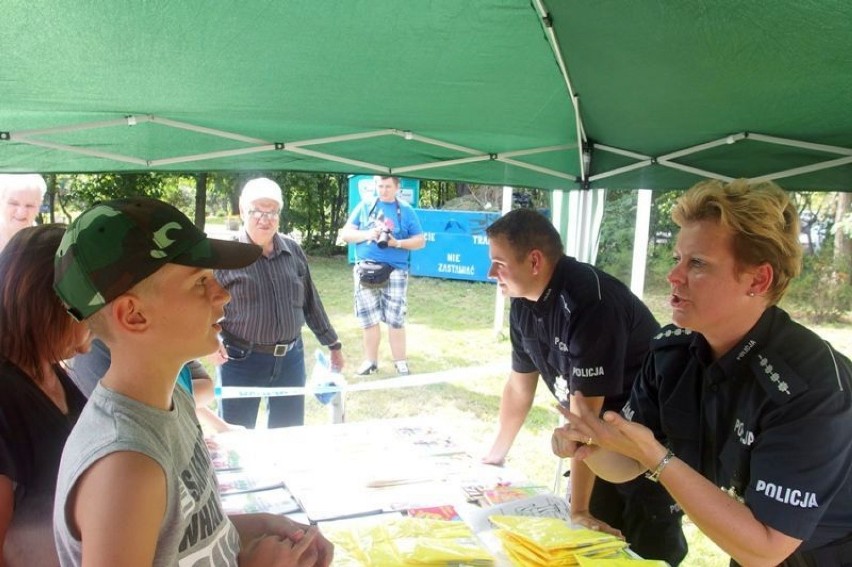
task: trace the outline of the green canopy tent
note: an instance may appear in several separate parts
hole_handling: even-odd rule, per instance
[[[0,170],[54,172],[274,169],[363,173],[390,172],[406,176],[557,189],[584,187],[631,188],[682,188],[703,177],[772,177],[789,189],[849,189],[852,172],[852,2],[781,0],[767,3],[714,0],[568,2],[564,0],[436,0],[413,2],[381,0],[250,2],[184,0],[179,2],[65,0],[39,1],[7,0],[2,7],[3,34],[0,38]]]

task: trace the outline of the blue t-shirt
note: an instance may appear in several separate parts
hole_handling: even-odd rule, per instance
[[[191,371],[188,365],[183,365],[181,369],[177,378],[177,384],[182,387],[183,387],[185,391],[191,395],[193,395],[192,377]]]
[[[365,230],[377,226],[384,226],[391,230],[394,239],[401,240],[424,233],[414,210],[407,202],[397,199],[393,202],[388,203],[380,200],[364,201],[358,204],[349,217],[348,223],[361,230]],[[367,260],[386,263],[398,269],[408,269],[410,252],[406,250],[392,247],[380,248],[374,240],[355,244],[356,260]]]

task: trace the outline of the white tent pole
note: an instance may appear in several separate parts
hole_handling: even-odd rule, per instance
[[[476,155],[482,154],[484,152],[470,148],[419,135],[410,131],[394,130],[393,133],[407,140],[412,140],[427,144],[454,150],[464,153]]]
[[[102,121],[81,123],[72,125],[37,129],[19,131],[11,133],[13,138],[21,138],[44,135],[73,132],[84,130],[94,129],[119,126],[131,126],[151,121],[151,115],[130,115],[124,117],[115,119]]]
[[[647,155],[603,144],[596,143],[592,146],[594,150],[606,151],[606,152],[624,156],[634,158],[638,160],[651,160],[652,156]]]
[[[270,141],[221,130],[199,126],[194,124],[173,120],[155,115],[150,117],[151,122],[170,127],[194,132],[248,143],[265,145],[271,143]]]
[[[392,129],[384,129],[382,130],[358,133],[327,137],[287,142],[287,147],[299,147],[323,144],[333,143],[381,137],[395,134],[396,130]]]
[[[624,173],[649,166],[653,164],[653,160],[645,160],[633,164],[615,169],[602,173],[590,176],[589,181],[595,181]]]
[[[151,167],[157,167],[167,165],[196,161],[201,161],[219,158],[271,151],[276,149],[276,144],[266,144],[264,145],[230,150],[226,150],[193,155],[182,156],[155,160],[148,162]]]
[[[852,156],[848,156],[807,166],[804,166],[753,178],[750,181],[772,180],[783,178],[841,166],[852,163]]]
[[[852,148],[848,148],[829,145],[812,143],[760,134],[748,133],[748,139],[758,141],[780,145],[783,145],[829,153],[834,153],[842,155],[852,155]]]
[[[444,167],[469,163],[473,163],[483,161],[489,161],[492,157],[487,154],[480,155],[438,162],[427,163],[401,167],[391,169],[395,173],[403,173],[428,169]]]
[[[504,320],[504,303],[505,299],[499,286],[497,284],[495,296],[494,321],[493,330],[496,336],[502,331]],[[511,211],[512,205],[513,188],[509,186],[503,186],[501,213],[504,215]]]
[[[554,151],[569,150],[575,147],[575,144],[562,144],[564,145],[559,145],[512,151],[497,153],[498,159],[519,157],[529,155],[533,155],[541,153],[545,153]]]
[[[10,139],[21,143],[84,155],[122,162],[145,166],[149,165],[146,160],[124,155],[78,147],[62,144],[26,138],[27,137],[18,137],[13,135]]]
[[[284,144],[282,150],[290,152],[344,164],[355,166],[355,167],[367,169],[381,173],[389,173],[390,169],[388,167],[361,161],[341,157],[300,147],[293,147],[288,144]]]
[[[644,284],[646,271],[649,236],[650,218],[652,203],[652,191],[648,189],[639,189],[638,194],[632,264],[630,289],[641,299],[644,294]]]
[[[538,14],[544,25],[544,31],[552,50],[557,63],[567,87],[569,96],[574,104],[575,116],[578,132],[578,141],[583,142],[578,144],[581,149],[583,144],[587,140],[580,114],[579,105],[579,98],[573,88],[567,68],[560,49],[559,42],[555,34],[549,12],[546,8],[542,0],[534,0],[533,4]],[[582,165],[582,158],[580,162]]]
[[[694,154],[701,151],[725,145],[733,144],[746,138],[748,134],[742,133],[734,134],[709,142],[689,147],[666,154],[657,157],[658,161],[666,160],[667,161]]]
[[[576,180],[576,176],[554,170],[515,160],[501,158],[498,154],[497,161],[498,161],[526,169],[542,173],[572,181],[572,182]]]
[[[719,181],[729,182],[733,180],[734,178],[705,170],[665,160],[658,160],[659,164],[664,166],[694,174],[702,177],[706,177],[721,180]]]

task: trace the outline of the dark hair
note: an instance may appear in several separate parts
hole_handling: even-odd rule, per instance
[[[381,175],[377,176],[381,179],[388,179],[393,180],[394,184],[398,187],[400,186],[400,181],[399,177],[393,176]]]
[[[47,224],[23,229],[16,233],[0,254],[0,357],[15,364],[37,381],[42,381],[41,368],[43,362],[59,363],[64,357],[64,351],[72,332],[74,322],[53,290],[54,257],[65,230],[65,225]]]
[[[548,218],[532,209],[517,209],[508,213],[490,225],[486,230],[487,237],[491,238],[499,236],[505,238],[519,260],[534,249],[541,251],[545,258],[554,263],[559,261],[564,252],[564,248],[560,235]]]

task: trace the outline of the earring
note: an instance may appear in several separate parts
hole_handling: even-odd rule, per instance
[[[753,292],[748,292],[748,296],[751,297],[755,297],[755,293]]]

